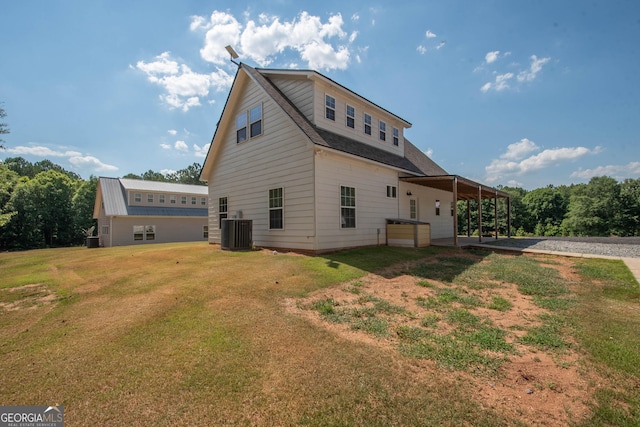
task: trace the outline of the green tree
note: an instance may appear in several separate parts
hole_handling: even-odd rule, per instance
[[[97,188],[98,178],[92,176],[86,181],[81,181],[78,186],[72,199],[72,206],[74,218],[74,243],[83,243],[85,235],[82,230],[87,230],[96,225],[96,221],[93,217],[93,213]]]
[[[521,199],[529,215],[529,220],[524,229],[530,231],[537,235],[546,236],[560,235],[562,222],[567,211],[568,202],[566,188],[558,188],[550,186],[533,190],[528,193]]]
[[[10,131],[7,124],[2,121],[0,121],[0,149],[4,149],[4,140],[1,136],[1,135],[5,135],[10,133]],[[0,105],[0,120],[4,119],[7,115],[4,109]]]
[[[8,204],[16,184],[19,178],[18,174],[8,168],[4,163],[0,162],[0,240],[2,240],[2,229],[10,220],[13,215],[15,215],[15,211],[9,210]],[[2,245],[0,242],[0,248]]]
[[[621,236],[640,236],[640,178],[636,179],[625,179],[620,185],[620,192],[619,196],[620,204],[620,216],[619,231]]]
[[[566,219],[562,222],[562,227],[565,234],[581,236],[606,236],[619,233],[620,227],[620,186],[615,179],[608,177],[593,177],[587,185],[575,186],[573,189]]]
[[[199,163],[196,162],[172,174],[167,177],[170,181],[184,184],[199,185],[205,185],[207,184],[199,180],[200,174],[202,167]]]

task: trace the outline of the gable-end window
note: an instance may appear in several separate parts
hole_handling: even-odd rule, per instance
[[[237,143],[244,142],[247,138],[247,115],[245,111],[237,116],[236,121],[236,129]]]
[[[134,200],[136,203],[140,203],[142,199],[141,193],[134,193]]]
[[[372,117],[368,114],[365,113],[364,116],[364,133],[368,135],[371,135],[372,133]]]
[[[351,187],[341,186],[341,198],[340,202],[341,210],[341,228],[356,228],[356,197],[355,188]]]
[[[393,130],[393,144],[394,146],[398,146],[399,144],[399,129],[394,127]]]
[[[176,196],[172,195],[170,197],[170,204],[176,204]]]
[[[227,197],[223,197],[219,198],[219,207],[218,211],[219,223],[219,229],[221,229],[222,220],[227,218],[228,216],[228,201]]]
[[[269,229],[273,230],[278,229],[283,229],[283,189],[281,186],[280,188],[270,189],[269,192]]]
[[[159,203],[163,203],[164,205],[165,201],[165,196],[166,195],[163,194],[159,195]]]
[[[149,203],[153,203],[154,201],[154,195],[152,194],[147,194],[147,202]]]
[[[251,109],[249,113],[250,121],[250,137],[252,138],[262,134],[262,104],[259,105]]]
[[[382,141],[386,141],[386,124],[384,121],[380,120],[379,121],[379,139]]]
[[[395,186],[388,185],[387,188],[387,197],[390,198],[397,198],[397,187]]]
[[[191,198],[191,205],[196,205],[197,203],[197,197],[193,196]]]
[[[417,200],[415,199],[410,199],[409,202],[410,219],[417,220],[418,216]]]
[[[353,106],[347,105],[346,108],[346,123],[347,127],[354,129],[355,127],[355,109]]]
[[[325,95],[325,117],[330,120],[335,121],[335,102],[336,102],[335,98],[329,95]]]

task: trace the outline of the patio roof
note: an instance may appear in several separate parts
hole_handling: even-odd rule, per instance
[[[481,184],[466,178],[456,175],[442,175],[438,176],[408,177],[399,178],[403,181],[446,191],[457,193],[457,200],[478,200],[479,193],[483,199],[509,198],[509,194],[500,190],[487,186]],[[454,192],[454,185],[457,186]]]

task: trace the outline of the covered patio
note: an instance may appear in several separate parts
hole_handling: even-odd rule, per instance
[[[400,178],[402,181],[450,192],[453,192],[453,199],[457,201],[464,200],[467,202],[467,222],[468,238],[471,234],[470,227],[471,218],[470,201],[475,199],[478,203],[478,242],[482,243],[483,230],[482,229],[482,199],[493,199],[494,203],[495,239],[498,239],[498,199],[502,198],[506,199],[507,209],[507,237],[511,237],[510,223],[511,225],[510,210],[510,197],[508,193],[499,190],[476,182],[457,175],[441,175],[439,176],[411,177]],[[458,246],[458,214],[457,203],[453,203],[453,235],[452,242],[454,246]]]

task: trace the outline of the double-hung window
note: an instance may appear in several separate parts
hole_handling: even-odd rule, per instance
[[[346,108],[346,123],[347,127],[354,129],[355,127],[355,109],[353,106],[347,105]]]
[[[187,203],[187,196],[181,196],[181,204],[186,205]]]
[[[364,116],[364,133],[368,135],[371,135],[372,133],[372,119],[371,115],[365,113]]]
[[[222,220],[227,218],[228,216],[228,201],[227,197],[222,197],[220,198],[219,199],[219,207],[218,211],[219,223],[219,228],[221,231],[221,228]]]
[[[396,186],[388,185],[387,188],[387,197],[390,198],[397,198],[397,188]]]
[[[191,205],[196,205],[197,203],[197,198],[194,196],[192,196],[191,199]]]
[[[141,193],[134,193],[134,201],[137,203],[141,203],[142,197]]]
[[[159,197],[159,203],[163,203],[164,205],[165,201],[165,196],[164,194],[160,194]]]
[[[150,193],[148,193],[147,196],[147,202],[149,203],[153,203],[154,201],[154,194]]]
[[[384,121],[380,120],[379,121],[379,139],[382,141],[386,141],[386,124]]]
[[[281,186],[280,188],[270,189],[268,194],[269,198],[269,229],[274,230],[279,229],[283,229],[283,189]]]
[[[394,146],[398,146],[399,144],[399,129],[394,127],[393,130],[393,144]]]
[[[325,95],[325,117],[330,120],[335,121],[335,106],[336,102],[335,98],[329,95]]]
[[[341,196],[340,200],[341,212],[341,228],[356,228],[356,195],[354,187],[341,186]]]
[[[262,134],[262,103],[253,108],[249,111],[250,125],[250,137],[252,138]]]
[[[237,116],[236,121],[236,129],[237,143],[244,142],[247,138],[247,116],[246,112],[243,112]]]

